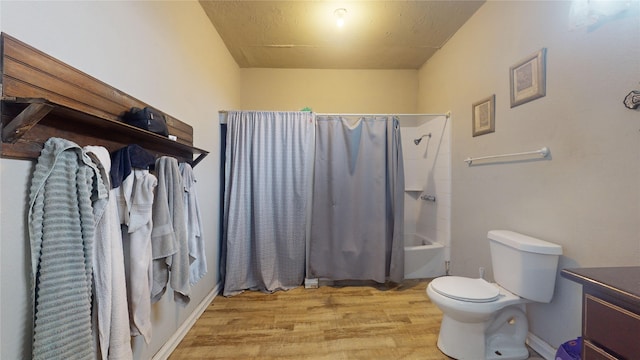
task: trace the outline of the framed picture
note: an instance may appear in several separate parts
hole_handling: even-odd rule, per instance
[[[510,68],[510,90],[511,108],[544,96],[546,93],[546,48],[544,48]]]
[[[494,132],[495,130],[495,94],[487,98],[477,102],[472,105],[473,120],[472,127],[472,133],[473,137]]]

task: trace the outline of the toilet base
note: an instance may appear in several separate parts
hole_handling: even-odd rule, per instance
[[[485,322],[473,323],[462,323],[444,314],[443,317],[437,343],[438,348],[446,355],[455,359],[464,360],[472,359],[477,360],[479,354],[485,354],[485,338],[484,334],[485,326]]]
[[[525,340],[528,326],[525,313],[517,307],[508,307],[498,312],[489,320],[485,322],[465,323],[456,320],[444,314],[441,325],[437,343],[438,348],[448,356],[460,360],[475,360],[483,358],[487,360],[522,360],[528,358],[528,351],[525,344]]]
[[[487,352],[485,360],[524,360],[529,358],[529,352],[526,347],[527,346],[498,345],[496,349],[493,349],[490,347],[487,348]]]
[[[504,309],[497,313],[495,317],[488,323],[486,334],[486,360],[520,360],[527,359],[529,355],[528,349],[526,347],[525,342],[528,330],[528,321],[524,312],[517,307],[513,306]]]

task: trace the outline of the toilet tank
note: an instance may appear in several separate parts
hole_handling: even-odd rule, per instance
[[[559,245],[508,230],[492,230],[488,232],[494,277],[495,281],[502,287],[519,296],[533,301],[547,303],[551,301],[554,290],[559,257],[562,253],[562,249]]]

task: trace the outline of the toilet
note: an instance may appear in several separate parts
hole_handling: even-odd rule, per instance
[[[524,305],[529,302],[549,303],[553,296],[559,257],[562,253],[562,246],[508,230],[490,230],[488,234],[495,283],[491,283],[481,278],[470,278],[455,276],[444,276],[432,280],[427,287],[428,298],[444,313],[437,342],[438,348],[448,356],[460,360],[501,359],[505,360],[528,359],[528,351],[525,344],[528,331],[528,325]]]

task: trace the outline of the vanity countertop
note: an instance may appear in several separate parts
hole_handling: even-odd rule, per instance
[[[618,297],[635,304],[640,304],[640,266],[632,266],[628,267],[608,267],[563,269],[560,274],[566,278],[581,284],[586,287],[614,294]]]

